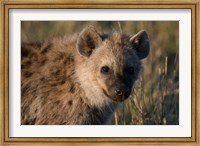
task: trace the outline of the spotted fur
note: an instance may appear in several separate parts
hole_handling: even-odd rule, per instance
[[[138,44],[133,41],[144,39],[140,44],[148,43],[148,37],[143,38],[139,35],[134,38],[128,35],[122,34],[116,32],[108,34],[99,34],[94,27],[89,26],[80,33],[72,36],[61,38],[56,38],[50,41],[36,44],[26,43],[22,43],[21,54],[22,58],[21,63],[22,74],[21,89],[21,124],[26,125],[40,124],[45,125],[77,124],[75,125],[86,124],[92,125],[107,124],[117,107],[124,99],[118,99],[112,96],[115,85],[121,84],[125,84],[131,89],[138,76],[141,66],[140,60],[146,57],[145,54],[142,58],[137,54]],[[113,71],[112,75],[105,77],[100,73],[100,68],[105,64],[111,67]],[[126,77],[127,76],[125,67],[128,65],[134,67],[134,75]],[[143,48],[147,47],[144,53],[148,54],[149,46],[143,46]]]

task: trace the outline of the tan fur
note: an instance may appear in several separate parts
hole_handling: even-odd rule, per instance
[[[21,123],[24,124],[106,124],[109,120],[119,103],[107,97],[102,91],[108,92],[106,80],[110,85],[113,82],[103,78],[99,70],[102,65],[107,65],[113,68],[114,71],[113,76],[113,81],[115,76],[123,76],[124,62],[129,65],[129,63],[136,68],[135,76],[132,77],[136,80],[140,69],[140,63],[138,58],[132,49],[130,42],[129,43],[130,36],[125,37],[118,33],[114,33],[108,36],[105,40],[101,40],[94,30],[90,28],[91,32],[83,33],[87,35],[91,33],[93,38],[98,39],[95,43],[96,47],[98,45],[98,49],[94,49],[91,56],[87,56],[81,55],[77,49],[77,38],[82,34],[76,34],[73,36],[61,38],[56,38],[50,41],[47,41],[41,44],[30,44],[26,43],[22,44],[22,80],[21,85],[22,89],[21,116]],[[130,57],[130,61],[126,60]],[[92,47],[93,44],[88,44]]]

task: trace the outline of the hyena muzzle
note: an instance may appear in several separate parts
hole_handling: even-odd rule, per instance
[[[22,43],[21,54],[22,58],[22,62],[21,66],[22,70],[22,80],[21,85],[22,89],[21,114],[21,123],[24,124],[103,124],[108,124],[114,112],[119,104],[130,96],[134,83],[137,79],[141,68],[141,64],[140,60],[148,56],[150,48],[149,39],[146,31],[141,31],[133,36],[116,32],[105,34],[98,33],[93,26],[88,26],[82,30],[82,32],[73,36],[61,38],[57,38],[43,43],[34,44]]]

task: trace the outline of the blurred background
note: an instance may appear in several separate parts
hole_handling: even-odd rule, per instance
[[[133,35],[142,29],[144,29],[148,32],[150,40],[151,47],[149,56],[146,59],[142,60],[143,66],[140,76],[138,80],[135,84],[131,97],[122,104],[121,108],[114,114],[113,118],[112,123],[116,125],[175,125],[179,124],[179,35],[179,25],[178,21],[115,21],[47,21],[21,21],[21,37],[22,41],[29,42],[41,42],[47,39],[50,39],[54,37],[62,37],[65,35],[71,35],[76,32],[80,32],[85,26],[92,25],[96,27],[100,32],[105,32],[118,31],[122,30],[123,33],[127,33]]]

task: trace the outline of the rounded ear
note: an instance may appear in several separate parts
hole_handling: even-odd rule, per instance
[[[84,28],[80,34],[79,35],[77,40],[76,47],[77,48],[79,53],[84,56],[87,57],[89,57],[92,53],[94,49],[98,48],[102,41],[101,37],[100,36],[97,32],[93,26],[89,26],[85,28]]]
[[[136,51],[139,58],[139,59],[143,59],[147,57],[149,53],[150,49],[149,37],[148,36],[147,32],[144,30],[142,30],[137,33],[137,34],[130,38],[130,40],[133,45],[133,47]]]

